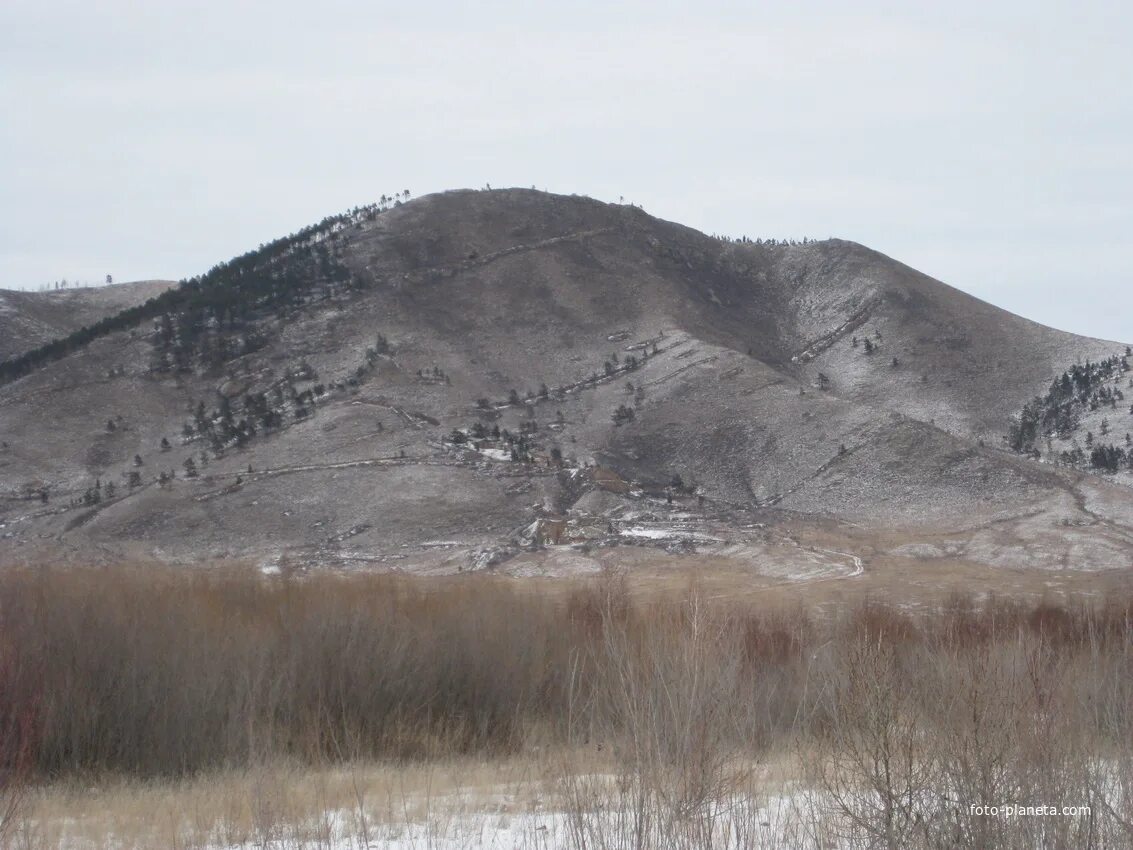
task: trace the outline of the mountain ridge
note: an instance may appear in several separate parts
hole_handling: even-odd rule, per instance
[[[56,421],[59,434],[23,440],[0,456],[0,481],[8,495],[0,521],[24,550],[93,548],[178,560],[193,551],[264,561],[290,554],[312,564],[393,564],[405,558],[438,568],[521,561],[526,547],[540,548],[541,523],[562,522],[576,546],[624,543],[641,512],[695,516],[687,535],[661,535],[658,546],[738,547],[740,515],[777,523],[800,517],[964,535],[963,556],[990,563],[1013,561],[1021,528],[1044,540],[1035,562],[1060,563],[1075,546],[1100,565],[1124,559],[1131,490],[1079,472],[1014,456],[999,448],[1017,412],[1070,362],[1119,354],[1119,345],[1057,331],[1005,312],[852,241],[752,242],[709,237],[627,206],[524,190],[461,191],[350,212],[222,266],[165,301],[185,308],[102,334],[0,388],[0,417],[5,433],[29,434],[32,421]],[[1049,529],[1085,516],[1083,490],[1104,492],[1109,528],[1062,542]],[[424,546],[443,536],[453,547]],[[102,477],[116,485],[107,500]]]
[[[80,287],[42,292],[0,289],[0,362],[17,356],[31,349],[67,335],[84,325],[93,323],[151,298],[176,285],[173,280],[150,280],[123,282],[105,286]]]

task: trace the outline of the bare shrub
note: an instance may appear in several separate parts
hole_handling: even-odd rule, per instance
[[[0,843],[11,836],[21,814],[28,786],[31,763],[34,753],[39,696],[33,671],[22,671],[18,669],[19,658],[16,645],[8,628],[8,619],[0,612]],[[20,678],[22,673],[29,679],[28,690],[21,693]]]
[[[180,775],[207,768],[253,763],[277,755],[340,759],[361,756],[425,757],[440,752],[508,750],[519,743],[520,724],[550,709],[556,700],[547,672],[563,667],[550,662],[557,653],[554,631],[546,628],[549,604],[473,580],[439,592],[384,577],[272,581],[248,572],[184,573],[124,570],[7,572],[0,579],[0,605],[9,612],[21,672],[3,698],[17,714],[43,697],[33,763],[43,775],[110,770],[141,775]]]
[[[282,761],[301,765],[502,756],[537,745],[563,754],[559,773],[574,846],[761,846],[766,823],[781,815],[800,842],[869,847],[1126,847],[1133,836],[1133,633],[1130,604],[952,598],[938,611],[911,613],[867,601],[825,619],[799,610],[757,611],[690,593],[643,602],[632,597],[625,577],[613,573],[559,594],[481,575],[429,580],[377,575],[268,577],[242,569],[183,571],[124,567],[105,570],[6,570],[0,574],[0,762],[5,777],[44,779],[117,773],[130,777],[181,776],[225,768],[258,771]],[[1089,815],[1008,820],[975,814],[971,805],[1089,805]],[[800,786],[775,790],[763,786],[762,767],[789,752],[803,767]],[[267,779],[256,797],[256,832],[268,841],[276,805]],[[352,807],[364,818],[361,794]]]
[[[895,645],[882,639],[893,620],[868,607],[856,626],[861,632],[833,656],[824,690],[825,710],[816,731],[817,757],[810,764],[810,778],[828,798],[845,830],[845,838],[892,850],[911,846],[931,803],[925,797],[937,781],[937,762],[925,748],[905,670]],[[904,632],[903,622],[897,634]]]

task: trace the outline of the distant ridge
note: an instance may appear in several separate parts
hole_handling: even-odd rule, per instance
[[[85,325],[90,325],[161,294],[177,284],[172,280],[146,280],[101,286],[80,287],[39,292],[0,289],[0,361],[9,360],[49,342],[69,335]]]

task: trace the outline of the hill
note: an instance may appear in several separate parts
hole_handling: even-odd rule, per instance
[[[58,338],[64,337],[84,326],[89,325],[156,296],[175,285],[174,281],[148,280],[109,285],[42,292],[0,290],[0,361],[8,359]]]
[[[793,243],[716,239],[626,206],[524,190],[451,192],[345,213],[239,258],[89,332],[0,365],[2,516],[7,557],[29,559],[48,551],[78,557],[249,558],[258,562],[453,570],[496,565],[519,572],[596,568],[610,552],[650,551],[781,570],[788,577],[853,572],[859,555],[964,560],[986,564],[1095,569],[1128,564],[1133,502],[1127,470],[1103,478],[1039,453],[1039,460],[1012,452],[1004,439],[1020,411],[1072,363],[1118,357],[1111,382],[1125,381],[1121,344],[1048,329],[977,300],[863,246],[839,240]]]

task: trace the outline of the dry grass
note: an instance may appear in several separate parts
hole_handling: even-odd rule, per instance
[[[478,786],[511,783],[508,804],[530,811],[534,795],[545,795],[562,815],[560,839],[564,846],[757,846],[766,814],[766,765],[790,762],[813,797],[804,807],[792,802],[791,844],[898,847],[1108,847],[1133,838],[1133,599],[1038,601],[953,596],[936,609],[913,613],[865,599],[825,618],[795,606],[760,611],[704,596],[694,586],[681,596],[637,598],[618,574],[540,596],[528,586],[484,576],[430,581],[390,576],[267,577],[242,571],[119,570],[20,570],[0,573],[1,718],[24,718],[14,752],[42,786],[26,833],[28,847],[60,847],[58,812],[105,811],[69,820],[126,835],[148,813],[153,829],[137,842],[256,844],[326,846],[346,816],[360,847],[369,845],[368,829],[453,815],[442,791],[461,785],[461,807]],[[1091,819],[1064,818],[1028,829],[967,815],[966,802],[1091,805]]]
[[[288,846],[335,846],[369,833],[372,840],[397,834],[404,826],[431,821],[456,832],[464,815],[488,812],[503,818],[530,811],[555,792],[538,760],[519,758],[437,760],[415,764],[350,763],[320,767],[278,761],[251,769],[224,771],[182,780],[107,779],[95,785],[72,780],[53,783],[33,790],[10,838],[10,846],[39,850],[74,846],[160,848]]]

